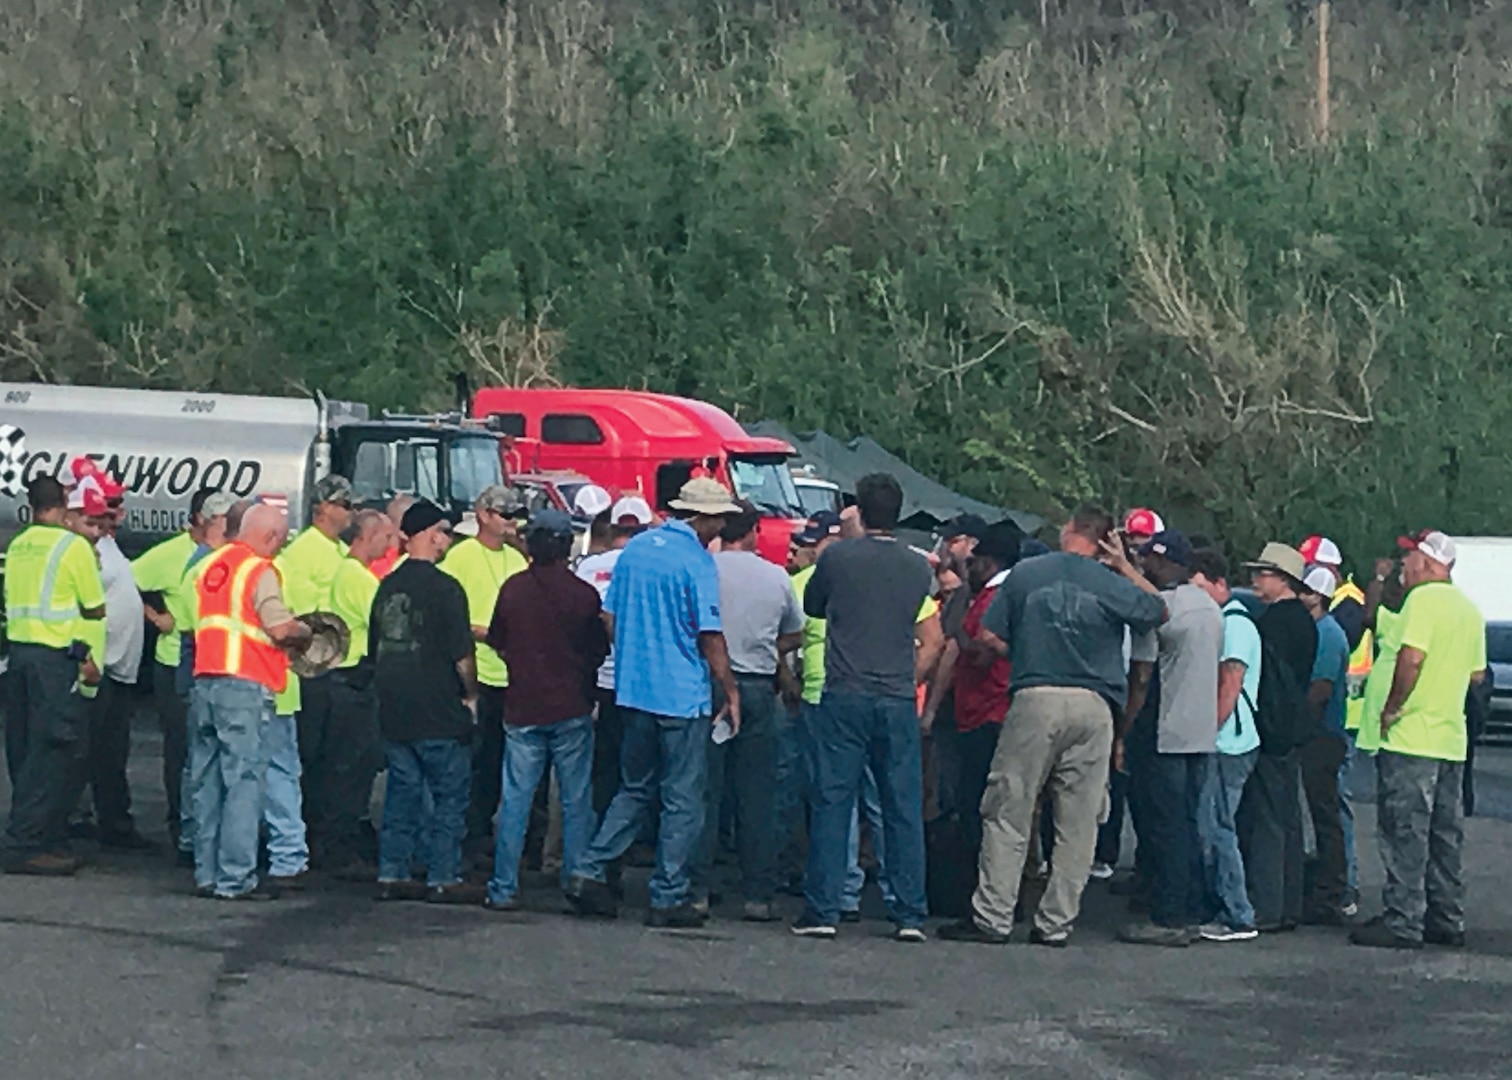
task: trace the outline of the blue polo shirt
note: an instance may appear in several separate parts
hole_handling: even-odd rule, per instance
[[[697,642],[700,633],[721,631],[719,578],[715,562],[688,524],[674,520],[631,539],[620,555],[603,607],[615,620],[616,701],[620,706],[663,716],[682,718],[704,717],[711,713],[710,672]]]

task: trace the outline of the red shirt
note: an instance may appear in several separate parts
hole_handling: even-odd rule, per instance
[[[376,577],[382,580],[393,570],[400,560],[401,556],[400,548],[396,545],[375,561],[369,567]]]
[[[966,732],[991,724],[1002,724],[1007,714],[1011,667],[1009,659],[998,657],[984,667],[964,654],[957,660],[955,671],[954,708],[957,731]],[[982,619],[1001,583],[1001,578],[996,578],[973,598],[962,623],[963,636],[976,639],[982,630]]]

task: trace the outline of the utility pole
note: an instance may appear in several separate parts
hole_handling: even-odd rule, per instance
[[[1330,86],[1329,35],[1331,8],[1330,0],[1320,0],[1317,13],[1318,37],[1316,88],[1316,135],[1319,143],[1328,143],[1331,123]]]

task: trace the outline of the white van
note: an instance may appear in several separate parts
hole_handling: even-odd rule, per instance
[[[1457,556],[1451,579],[1467,594],[1480,610],[1487,623],[1487,652],[1493,679],[1493,692],[1490,715],[1484,736],[1501,741],[1512,737],[1512,537],[1454,537]]]

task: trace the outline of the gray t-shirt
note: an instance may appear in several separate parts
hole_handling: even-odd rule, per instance
[[[781,635],[799,633],[805,621],[789,577],[783,569],[751,552],[733,549],[714,556],[720,584],[721,619],[733,669],[736,673],[766,676],[775,675],[778,663],[777,638]]]
[[[927,561],[904,544],[889,537],[871,536],[842,540],[826,550],[820,558],[803,596],[806,615],[827,620],[825,692],[839,691],[877,697],[913,699],[915,626],[934,577]]]
[[[1136,639],[1132,657],[1137,660],[1158,660],[1160,698],[1157,728],[1157,750],[1161,753],[1212,753],[1216,751],[1218,674],[1222,653],[1224,628],[1222,610],[1201,588],[1188,582],[1161,592],[1169,617],[1157,629]]]
[[[1148,594],[1115,572],[1091,559],[1066,553],[1051,553],[1020,562],[999,589],[983,619],[983,627],[1008,643],[1012,670],[1010,693],[1041,686],[1086,688],[1102,694],[1114,708],[1123,709],[1127,696],[1127,675],[1124,657],[1125,627],[1140,633],[1155,627],[1166,611],[1160,597]]]

